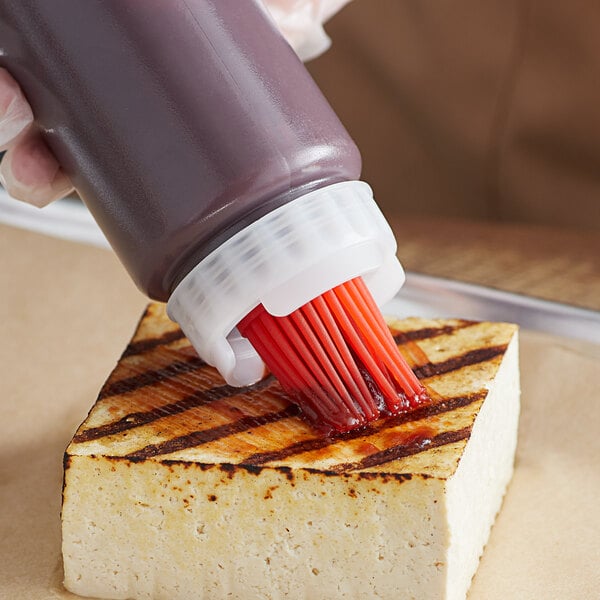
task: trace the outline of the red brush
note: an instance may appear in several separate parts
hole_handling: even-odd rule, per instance
[[[357,277],[319,296],[285,317],[275,317],[269,314],[262,305],[256,307],[237,325],[240,332],[249,340],[272,372],[310,420],[316,424],[344,432],[366,424],[384,414],[395,414],[412,409],[427,400],[427,393],[399,351],[377,306],[361,277]]]

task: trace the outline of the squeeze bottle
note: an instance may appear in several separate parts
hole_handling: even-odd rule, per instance
[[[235,325],[260,302],[274,315],[287,315],[319,294],[361,274],[379,304],[391,298],[403,283],[403,271],[395,256],[396,245],[392,232],[374,201],[369,186],[359,181],[361,162],[357,148],[297,56],[279,32],[259,0],[0,0],[0,62],[19,82],[32,107],[37,127],[137,286],[152,299],[168,302],[168,310],[203,359],[216,367],[231,385],[248,385],[263,376],[263,362]]]

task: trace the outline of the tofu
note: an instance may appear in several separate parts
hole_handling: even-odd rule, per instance
[[[400,349],[431,394],[432,404],[404,414],[377,421],[361,431],[327,437],[304,422],[272,376],[244,390],[226,386],[214,369],[201,362],[177,327],[166,318],[162,305],[152,304],[147,310],[132,341],[102,389],[96,403],[66,450],[62,515],[64,584],[73,593],[99,598],[147,600],[246,599],[464,599],[512,475],[519,415],[518,329],[505,323],[412,319],[389,322]]]

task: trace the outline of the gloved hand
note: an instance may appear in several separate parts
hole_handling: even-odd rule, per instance
[[[32,111],[17,83],[5,69],[0,68],[0,150],[7,150],[0,165],[0,181],[12,197],[40,207],[66,195],[73,189],[71,183],[42,139],[30,127],[33,121]],[[308,60],[323,52],[329,47],[330,42],[321,25],[350,0],[263,0],[285,37],[303,60]]]
[[[72,185],[61,169],[57,161],[39,135],[35,134],[30,126],[33,121],[32,111],[18,84],[5,69],[0,68],[0,150],[7,150],[0,165],[0,178],[4,187],[12,197],[40,207],[69,193],[72,189]]]
[[[307,61],[323,53],[329,48],[331,41],[323,29],[323,24],[351,0],[263,0],[281,31],[302,60]]]

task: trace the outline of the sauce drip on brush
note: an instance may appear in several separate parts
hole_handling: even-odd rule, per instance
[[[271,316],[261,304],[248,314],[238,325],[240,332],[247,337],[285,390],[300,407],[305,415],[315,426],[345,432],[365,425],[383,415],[393,415],[410,410],[428,401],[427,392],[399,351],[381,314],[362,278],[357,277],[326,292],[284,317]]]

